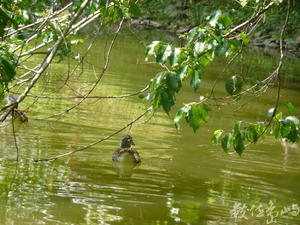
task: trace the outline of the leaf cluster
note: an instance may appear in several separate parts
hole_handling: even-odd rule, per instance
[[[163,42],[155,41],[146,47],[146,60],[154,57],[157,64],[162,65],[166,70],[158,73],[150,82],[149,92],[140,96],[143,100],[151,103],[153,110],[162,107],[168,115],[172,107],[176,102],[176,95],[182,87],[185,80],[189,79],[190,87],[197,91],[203,81],[203,71],[206,66],[217,57],[229,56],[236,52],[240,52],[243,45],[248,43],[250,39],[247,35],[245,25],[250,25],[275,4],[281,4],[282,0],[274,0],[266,6],[266,2],[246,0],[241,0],[237,2],[243,7],[250,4],[254,6],[255,12],[253,17],[240,25],[232,28],[230,19],[227,14],[223,14],[220,10],[215,11],[209,15],[204,23],[192,29],[182,37],[186,39],[186,46],[178,48]],[[225,132],[220,129],[215,131],[213,137],[213,142],[216,144],[221,137],[221,146],[226,153],[232,148],[240,155],[244,152],[245,146],[251,143],[255,143],[261,138],[265,138],[268,130],[274,134],[277,139],[293,142],[299,141],[299,119],[293,115],[283,119],[281,113],[275,116],[272,114],[271,120],[266,122],[259,122],[242,127],[242,121],[238,121],[234,126],[231,132]],[[241,100],[242,96],[247,93],[253,93],[258,97],[267,87],[269,82],[278,74],[278,70],[262,82],[252,77],[244,77],[242,72],[238,75],[232,76],[225,81],[225,89],[229,95],[227,98],[235,100],[234,102]],[[203,122],[208,122],[210,107],[204,102],[213,95],[213,87],[211,92],[202,95],[199,102],[193,102],[185,104],[176,114],[174,120],[175,127],[179,129],[182,121],[185,120],[195,132],[198,130]],[[293,112],[293,105],[290,103],[284,103],[291,115]],[[277,98],[276,109],[278,104],[279,98]],[[237,29],[243,27],[244,31]]]
[[[209,117],[208,112],[211,111],[210,107],[205,104],[201,103],[189,103],[183,107],[177,112],[174,121],[175,126],[178,130],[180,128],[180,124],[183,118],[185,119],[185,120],[192,128],[194,132],[199,129],[203,121],[204,122],[208,122]]]
[[[187,39],[187,44],[183,47],[179,48],[160,41],[155,41],[146,47],[146,60],[154,56],[157,63],[162,65],[167,69],[159,73],[150,81],[149,93],[143,94],[139,97],[150,103],[155,110],[161,106],[168,115],[171,109],[176,102],[176,98],[175,94],[179,92],[185,79],[190,79],[189,85],[196,92],[202,82],[203,70],[215,57],[228,56],[241,47],[243,38],[240,40],[223,37],[231,23],[230,18],[218,10],[209,15],[207,19],[207,23],[198,26],[190,30],[187,34],[182,37]],[[199,102],[197,103],[191,103],[186,105],[177,112],[174,122],[176,128],[179,128],[183,117],[195,132],[200,126],[203,121],[207,123],[209,108],[206,104]],[[243,35],[244,39],[246,39],[246,35]],[[208,92],[205,97],[209,96]]]
[[[275,109],[273,108],[268,111],[272,112],[270,116],[273,120],[264,122],[259,122],[255,124],[251,124],[245,127],[241,128],[242,121],[238,121],[234,126],[231,132],[226,133],[220,129],[215,131],[212,139],[213,143],[217,144],[221,136],[221,145],[223,150],[227,153],[233,147],[234,151],[240,155],[242,154],[244,150],[246,145],[253,143],[254,145],[259,139],[259,138],[263,139],[266,137],[268,130],[275,135],[275,138],[285,142],[290,142],[294,143],[299,141],[300,137],[300,120],[295,116],[291,115],[283,119],[282,113],[281,112],[275,115],[272,115],[275,113]],[[289,113],[294,113],[294,106],[290,103],[283,102]]]
[[[259,91],[262,86],[262,83],[258,80],[253,77],[244,77],[237,75],[233,75],[235,76],[232,76],[225,81],[225,89],[230,96],[234,96],[233,97],[236,101],[240,100],[243,93],[248,91],[253,90],[254,92]]]
[[[88,16],[95,13],[96,12],[100,14],[101,18],[104,18],[105,23],[109,23],[113,22],[114,23],[120,20],[124,17],[131,19],[132,14],[136,16],[142,16],[139,8],[135,1],[129,1],[115,0],[111,1],[101,0],[99,1],[95,0],[91,0],[87,6],[84,10],[85,16]],[[83,0],[74,0],[71,8],[70,9],[70,13],[73,14],[73,13],[78,11],[82,4]]]
[[[259,137],[264,138],[266,135],[266,125],[263,123],[252,124],[247,127],[241,128],[241,125],[242,121],[238,121],[234,126],[231,132],[226,133],[223,137],[221,141],[221,145],[223,150],[227,153],[231,148],[231,147],[240,155],[242,154],[245,148],[245,142],[247,141],[251,143],[255,143],[258,141]],[[213,143],[217,143],[219,138],[225,132],[222,130],[216,130],[214,133],[212,140],[213,140]]]

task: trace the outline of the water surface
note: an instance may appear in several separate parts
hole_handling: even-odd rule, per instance
[[[94,146],[66,157],[52,161],[36,163],[32,160],[51,157],[69,152],[107,137],[117,131],[143,113],[149,106],[138,99],[137,95],[121,98],[94,98],[86,100],[76,108],[66,112],[68,108],[79,102],[82,99],[41,98],[37,99],[32,96],[39,95],[57,97],[74,95],[80,93],[84,95],[94,83],[101,70],[106,36],[99,36],[96,44],[87,58],[83,68],[76,71],[65,86],[69,63],[75,65],[74,61],[54,65],[49,75],[44,77],[19,107],[27,110],[29,122],[19,128],[15,136],[18,150],[16,148],[13,134],[4,128],[1,135],[0,180],[1,189],[0,208],[0,224],[7,224],[257,224],[299,224],[300,186],[300,156],[297,146],[285,146],[270,136],[255,145],[249,145],[241,158],[236,154],[226,154],[222,152],[220,145],[214,145],[211,141],[213,131],[221,128],[229,132],[237,120],[253,122],[267,120],[266,111],[273,106],[264,104],[276,98],[277,89],[276,85],[269,88],[268,92],[244,106],[253,96],[249,95],[240,103],[232,105],[216,106],[214,101],[209,102],[212,109],[210,121],[204,125],[194,134],[191,128],[183,123],[180,130],[176,130],[171,122],[176,110],[185,102],[198,101],[200,95],[209,92],[214,80],[229,60],[225,58],[218,59],[204,71],[203,82],[197,92],[188,87],[188,81],[177,97],[178,102],[169,116],[159,109],[154,116],[148,114],[136,123],[112,137]],[[162,69],[158,65],[144,63],[144,49],[133,36],[123,33],[116,41],[108,69],[91,96],[119,96],[137,92],[145,87],[153,76]],[[246,51],[243,56],[244,64],[243,73],[261,79],[267,76],[277,67],[278,58],[252,50]],[[285,79],[285,86],[281,93],[281,100],[294,103],[297,116],[300,112],[298,59],[288,59],[282,75]],[[137,167],[129,165],[113,165],[110,160],[111,155],[118,146],[122,136],[128,133],[133,136],[138,151],[142,157],[142,163]],[[227,71],[224,78],[240,73],[242,67],[236,62]],[[224,93],[224,83],[220,82],[216,87],[215,92],[219,97]],[[147,37],[146,43],[155,38],[151,36]],[[287,113],[283,106],[279,106],[283,112]],[[15,161],[18,153],[20,161]]]

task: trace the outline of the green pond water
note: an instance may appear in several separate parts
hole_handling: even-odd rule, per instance
[[[53,161],[33,162],[33,159],[42,159],[68,153],[74,149],[86,146],[111,135],[142,114],[150,106],[140,101],[137,95],[121,98],[98,98],[101,96],[119,96],[137,92],[144,88],[155,74],[162,70],[158,65],[144,62],[144,47],[131,35],[122,32],[115,43],[107,72],[103,76],[91,95],[98,97],[87,99],[73,110],[67,110],[79,102],[81,98],[56,98],[63,96],[73,96],[87,93],[100,75],[108,38],[104,35],[99,35],[83,66],[77,69],[75,73],[69,76],[76,62],[70,61],[52,65],[50,72],[42,78],[19,107],[27,112],[29,122],[18,127],[14,138],[8,127],[3,127],[0,138],[0,224],[133,224],[137,225],[204,224],[300,224],[300,153],[297,146],[285,146],[279,141],[270,136],[255,145],[248,146],[241,158],[236,154],[225,154],[219,145],[213,145],[211,139],[214,130],[219,129],[230,131],[236,121],[242,120],[251,122],[267,120],[267,110],[275,105],[266,103],[276,99],[277,85],[271,87],[263,95],[236,111],[242,105],[252,99],[253,95],[248,95],[242,102],[235,105],[216,105],[214,101],[208,102],[212,109],[209,122],[204,124],[195,134],[188,125],[183,123],[180,130],[176,130],[172,122],[175,113],[185,102],[198,101],[200,95],[210,91],[214,81],[228,62],[228,58],[217,59],[204,70],[203,81],[196,93],[191,89],[188,80],[177,98],[177,105],[173,108],[170,117],[159,109],[153,116],[150,112],[131,126],[110,138],[82,151]],[[274,55],[268,55],[263,52],[250,48],[242,54],[244,65],[242,69],[238,59],[228,70],[215,88],[216,97],[224,96],[224,79],[243,71],[243,74],[261,79],[268,76],[277,66],[278,58]],[[294,114],[299,115],[300,102],[299,59],[286,59],[282,74],[284,82],[281,97],[283,101],[292,102],[297,110]],[[128,133],[133,136],[136,150],[141,154],[142,162],[139,166],[112,164],[111,155],[118,147],[122,136]],[[156,39],[165,39],[180,44],[173,36],[148,32],[141,34],[147,44]],[[281,104],[279,109],[287,115],[287,110]],[[36,98],[35,96],[50,96],[53,98]],[[77,51],[85,50],[84,46]],[[19,162],[15,161],[19,154]]]

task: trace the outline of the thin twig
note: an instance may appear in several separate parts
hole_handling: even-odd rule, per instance
[[[14,144],[16,149],[16,154],[17,154],[16,159],[17,163],[19,160],[19,150],[18,146],[17,141],[15,130],[14,121],[14,111],[12,111],[12,127],[14,140]],[[16,119],[17,121],[17,118]]]
[[[33,23],[31,23],[31,24],[19,27],[18,29],[11,32],[5,35],[4,38],[6,38],[18,33],[23,30],[39,24],[41,23],[43,24],[48,20],[53,18],[57,16],[72,6],[72,3],[71,3],[67,5],[63,8],[55,12],[49,16],[45,18],[42,18]]]
[[[223,36],[224,38],[228,37],[238,30],[250,24],[258,18],[264,13],[272,7],[272,6],[276,3],[272,2],[263,9],[257,13],[251,18],[243,23],[235,27]]]
[[[122,95],[112,96],[87,96],[89,97],[81,96],[49,96],[31,95],[26,95],[29,97],[39,98],[54,99],[78,99],[82,98],[89,99],[98,99],[115,98],[119,98],[130,97],[141,93],[145,91],[149,88],[149,85],[147,85],[147,86],[140,90],[136,92]]]
[[[69,33],[71,29],[72,26],[83,12],[86,6],[91,0],[85,0],[82,4],[80,8],[71,20],[68,27],[65,28],[62,35],[53,46],[52,49],[49,53],[43,60],[39,68],[32,79],[29,85],[25,88],[24,92],[20,95],[18,99],[15,103],[19,103],[23,101],[27,95],[34,86],[35,84],[39,79],[45,70],[48,68],[56,54],[61,44],[65,39],[65,38]],[[4,106],[0,111],[7,107],[9,106]]]
[[[48,117],[43,119],[48,119],[53,117],[55,116],[59,116],[68,113],[84,102],[88,97],[94,90],[97,86],[101,79],[105,73],[109,64],[111,52],[112,52],[113,44],[114,46],[117,37],[120,31],[125,18],[123,18],[119,25],[119,26],[108,48],[106,57],[105,58],[105,62],[102,70],[99,76],[97,81],[94,83],[92,88],[84,95],[80,101],[64,111]]]
[[[280,38],[280,60],[277,67],[273,73],[271,74],[276,75],[276,76],[278,80],[277,84],[278,84],[277,90],[276,101],[273,114],[272,115],[265,128],[262,132],[262,133],[258,135],[258,138],[262,136],[267,130],[270,126],[273,121],[273,120],[276,115],[276,113],[280,99],[281,83],[280,71],[283,63],[284,58],[283,49],[283,38],[284,34],[288,21],[290,14],[290,0],[288,0],[288,10],[286,16],[285,23],[284,21],[283,27],[281,31]],[[253,142],[250,142],[250,143],[245,146],[247,146],[251,144]]]

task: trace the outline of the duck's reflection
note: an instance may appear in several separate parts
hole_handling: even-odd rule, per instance
[[[132,163],[123,162],[119,162],[113,161],[112,163],[113,165],[116,169],[116,171],[120,178],[127,179],[131,177],[133,173],[133,170],[138,168],[140,164]]]
[[[0,127],[2,132],[11,133],[15,133],[27,126],[27,123],[25,123],[18,121],[7,120],[2,123],[2,125],[0,122]]]

